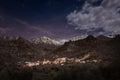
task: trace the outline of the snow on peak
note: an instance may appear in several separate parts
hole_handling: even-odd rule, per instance
[[[52,39],[48,37],[44,36],[43,37],[35,38],[31,40],[33,43],[38,44],[42,43],[46,44],[55,45],[62,45],[68,40],[62,40],[64,39],[60,40]]]

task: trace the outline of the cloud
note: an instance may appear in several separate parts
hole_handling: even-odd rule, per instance
[[[87,2],[90,1],[90,0],[87,0],[82,10],[80,11],[75,10],[72,12],[67,16],[68,24],[75,27],[76,30],[84,30],[89,33],[90,32],[95,32],[99,34],[100,33],[104,33],[119,34],[120,32],[120,0],[103,0],[100,6],[93,6],[89,3]],[[96,0],[91,0],[93,1],[94,1]]]
[[[21,31],[17,29],[17,32],[15,32],[21,35],[22,33],[22,36],[33,37],[39,36],[37,37],[42,36],[47,36],[47,35],[51,36],[55,36],[55,34],[54,34],[50,31],[47,29],[43,28],[39,25],[34,25],[20,19],[14,18],[16,22],[17,22],[22,25],[23,28],[22,29],[21,28],[22,32]],[[19,27],[21,27],[20,25]]]
[[[30,26],[28,23],[22,20],[14,18],[16,22],[17,22],[26,26]]]

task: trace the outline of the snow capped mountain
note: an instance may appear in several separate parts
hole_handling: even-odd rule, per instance
[[[38,44],[44,44],[57,45],[63,45],[67,40],[64,39],[60,40],[52,39],[48,37],[44,36],[39,38],[34,38],[30,41],[33,43]]]
[[[72,38],[66,39],[53,39],[45,36],[37,38],[34,38],[30,40],[32,43],[39,44],[43,44],[56,45],[63,45],[64,43],[70,41],[68,40],[75,41],[81,39],[83,39],[87,37],[89,35],[80,35],[82,36],[77,36]]]

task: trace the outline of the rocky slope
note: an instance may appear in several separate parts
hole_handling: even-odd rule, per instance
[[[13,62],[16,63],[14,62],[29,60],[36,59],[38,58],[36,57],[41,55],[41,51],[43,51],[39,49],[27,40],[22,38],[23,37],[14,37],[16,38],[8,37],[0,37],[0,63],[9,63]]]
[[[90,34],[87,38],[75,41],[71,41],[67,42],[62,46],[54,51],[51,55],[46,55],[50,57],[48,58],[53,58],[53,56],[62,57],[76,57],[78,58],[90,52],[94,53],[93,59],[94,58],[101,58],[105,60],[109,60],[113,58],[115,57],[113,56],[118,56],[120,51],[119,52],[120,48],[119,42],[120,40],[120,35],[117,35],[113,38],[111,38],[101,35],[97,37],[95,37],[91,35]]]

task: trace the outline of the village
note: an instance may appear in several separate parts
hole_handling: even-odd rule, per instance
[[[91,56],[91,54],[87,54],[85,55],[81,58],[66,58],[68,57],[57,58],[54,60],[50,60],[44,59],[43,61],[39,61],[39,60],[35,62],[31,62],[27,61],[23,63],[25,64],[22,66],[26,67],[30,67],[42,65],[61,65],[62,66],[66,64],[75,63],[79,63],[83,64],[88,63],[98,63],[102,61],[103,60],[98,59],[100,60],[96,59],[90,59],[92,60],[87,59]]]

